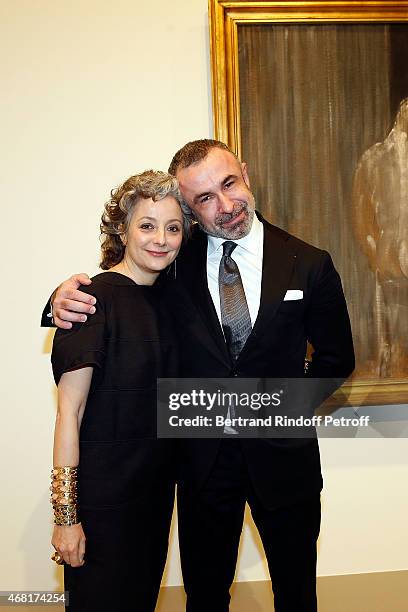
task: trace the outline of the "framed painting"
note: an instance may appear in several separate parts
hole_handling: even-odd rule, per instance
[[[209,0],[214,125],[215,137],[226,142],[248,165],[257,207],[268,220],[306,241],[330,252],[341,276],[352,322],[357,364],[355,374],[337,393],[337,403],[356,405],[408,403],[408,2],[328,2],[274,2]]]

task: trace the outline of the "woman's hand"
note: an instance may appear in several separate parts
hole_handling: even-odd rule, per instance
[[[54,525],[54,530],[51,542],[56,551],[62,556],[65,562],[73,567],[80,567],[85,563],[84,559],[85,549],[85,535],[83,531],[81,523],[69,526],[64,526]]]

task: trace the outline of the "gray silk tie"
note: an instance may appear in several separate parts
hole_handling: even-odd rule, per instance
[[[227,241],[223,243],[223,255],[220,262],[219,271],[219,286],[221,313],[221,319],[226,343],[233,363],[235,363],[252,329],[248,306],[239,269],[235,261],[231,258],[231,254],[238,244],[231,241]],[[236,417],[236,408],[232,401],[228,408],[228,412],[227,417],[233,419]],[[231,435],[240,433],[235,427],[224,425],[224,434]]]
[[[231,255],[237,244],[231,241],[227,241],[223,243],[223,255],[220,262],[219,271],[219,287],[222,325],[224,332],[226,343],[230,353],[233,362],[235,363],[252,329],[250,315],[239,269]]]

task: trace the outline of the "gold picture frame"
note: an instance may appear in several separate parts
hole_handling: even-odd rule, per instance
[[[258,36],[259,40],[265,40],[264,36],[272,36],[281,26],[285,28],[286,49],[290,49],[291,33],[297,30],[303,37],[303,31],[308,41],[318,34],[309,36],[305,27],[314,28],[313,32],[326,30],[326,39],[330,41],[331,32],[342,36],[349,33],[349,26],[353,26],[358,38],[358,26],[372,26],[362,30],[361,38],[366,39],[368,46],[373,32],[376,36],[382,28],[386,29],[388,38],[397,36],[406,26],[408,31],[408,1],[395,2],[377,1],[357,2],[325,1],[314,1],[262,2],[255,0],[209,0],[210,41],[214,130],[215,138],[226,142],[242,159],[246,149],[250,150],[249,137],[243,143],[242,132],[242,123],[249,124],[248,111],[245,100],[251,91],[251,85],[248,86],[248,78],[243,78],[245,47],[243,40],[245,32],[261,32],[263,36]],[[405,339],[401,338],[402,345],[396,358],[394,372],[384,356],[387,350],[389,360],[391,340],[386,338],[390,324],[380,309],[389,307],[384,287],[388,290],[390,283],[396,283],[395,278],[384,280],[384,273],[375,269],[375,264],[367,253],[368,245],[358,245],[359,233],[373,231],[362,227],[366,221],[360,218],[355,202],[363,202],[360,208],[369,210],[369,204],[364,205],[366,194],[365,183],[373,174],[363,168],[370,150],[374,156],[374,148],[379,137],[377,131],[371,143],[367,133],[363,138],[359,136],[361,152],[355,154],[354,166],[348,170],[347,176],[344,180],[347,184],[344,188],[347,194],[344,198],[348,207],[344,222],[348,237],[342,247],[344,253],[352,247],[351,252],[359,254],[352,263],[356,267],[361,261],[361,270],[357,271],[352,279],[348,272],[346,266],[342,269],[340,252],[335,263],[341,274],[346,294],[354,296],[359,291],[357,279],[371,275],[371,286],[365,289],[359,299],[363,301],[370,291],[379,293],[370,297],[373,312],[366,314],[369,320],[367,330],[371,326],[378,338],[382,339],[388,347],[377,351],[374,357],[367,358],[367,366],[361,367],[361,371],[367,374],[357,374],[337,392],[334,401],[337,405],[367,405],[408,403],[408,349],[405,357]],[[408,290],[408,277],[399,281],[398,300],[404,297],[401,307],[408,310],[408,302],[405,298]],[[273,65],[271,61],[265,72],[272,82],[275,74]],[[262,57],[262,43],[257,42],[259,57]],[[321,245],[317,239],[317,246],[327,248],[323,236]],[[384,97],[390,98],[391,94],[384,88]],[[370,74],[370,61],[364,68]],[[285,229],[292,230],[281,223],[276,223]],[[358,342],[363,346],[364,338],[358,338]],[[352,246],[346,244],[347,240],[353,242]],[[291,69],[293,64],[297,60],[292,58]],[[370,109],[375,104],[371,100]],[[373,126],[376,121],[375,116],[372,121]],[[304,240],[309,237],[300,235]],[[245,66],[248,71],[249,62]],[[400,343],[398,337],[395,342]],[[383,124],[387,125],[385,118]]]

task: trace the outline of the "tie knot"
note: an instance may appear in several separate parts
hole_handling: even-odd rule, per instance
[[[236,247],[237,245],[235,242],[231,241],[225,241],[222,246],[223,246],[223,256],[226,257],[230,257],[233,251]]]

